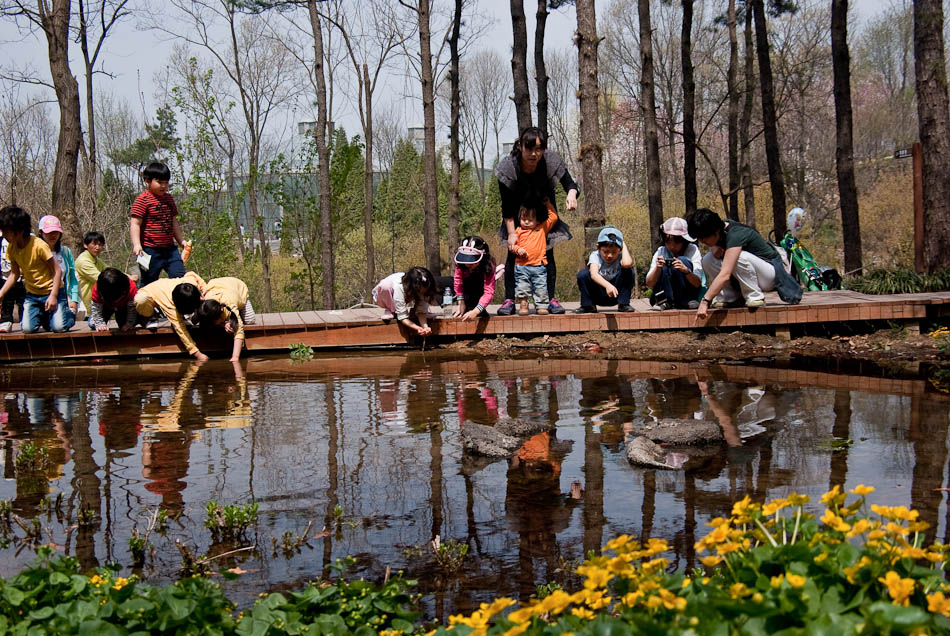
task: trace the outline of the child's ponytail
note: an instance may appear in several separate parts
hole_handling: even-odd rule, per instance
[[[407,304],[411,303],[414,304],[423,300],[430,304],[437,303],[437,287],[435,279],[431,272],[427,269],[423,267],[413,267],[404,274],[402,281],[404,294]]]

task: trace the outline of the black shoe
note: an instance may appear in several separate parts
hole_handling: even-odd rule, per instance
[[[590,306],[580,306],[574,313],[580,314],[597,313],[596,307]]]
[[[635,312],[635,309],[631,305],[627,304],[619,304],[617,311],[620,313],[626,313]]]
[[[506,299],[503,304],[499,308],[496,313],[500,316],[510,316],[514,314],[515,310],[515,305],[513,300]]]

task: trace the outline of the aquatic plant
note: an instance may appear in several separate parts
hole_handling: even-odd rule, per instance
[[[167,510],[160,508],[156,512],[154,518],[154,526],[156,530],[160,532],[164,532],[167,528],[169,516]]]
[[[208,518],[205,522],[205,526],[210,529],[215,540],[236,540],[246,537],[247,529],[256,523],[258,516],[258,504],[234,505],[229,504],[222,506],[212,499],[206,506]]]
[[[27,442],[22,444],[18,447],[17,454],[14,460],[14,464],[17,474],[24,474],[40,472],[46,470],[49,465],[49,456],[46,449],[38,445],[31,442]]]
[[[128,541],[129,550],[132,556],[133,562],[133,567],[142,567],[145,562],[146,554],[150,553],[154,553],[154,547],[152,543],[148,541],[148,533],[140,534],[136,528],[133,528]]]
[[[97,514],[95,510],[88,504],[83,504],[80,508],[78,514],[77,523],[79,528],[90,528],[95,525]]]
[[[446,542],[441,542],[441,537],[437,534],[430,544],[437,563],[442,570],[447,573],[454,573],[461,569],[469,548],[468,544],[463,542],[458,542],[454,539],[450,539]]]
[[[302,343],[290,345],[289,349],[291,359],[298,361],[307,361],[312,359],[313,355],[313,349],[309,346]]]

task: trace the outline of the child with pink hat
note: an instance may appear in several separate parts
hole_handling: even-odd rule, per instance
[[[688,225],[685,219],[678,217],[671,217],[662,224],[659,237],[661,245],[654,254],[645,281],[647,286],[653,290],[650,299],[653,310],[686,309],[698,309],[698,294],[702,281],[702,257],[693,239],[688,233]]]

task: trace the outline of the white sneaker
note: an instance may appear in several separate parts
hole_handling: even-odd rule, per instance
[[[746,300],[746,307],[751,308],[755,308],[765,306],[767,301],[763,298],[756,299]]]
[[[0,323],[0,333],[6,333],[11,331],[12,327],[12,322],[6,321],[8,322],[4,322]]]
[[[145,324],[145,328],[150,330],[154,330],[158,328],[168,324],[168,320],[163,317],[157,317],[152,319]]]

